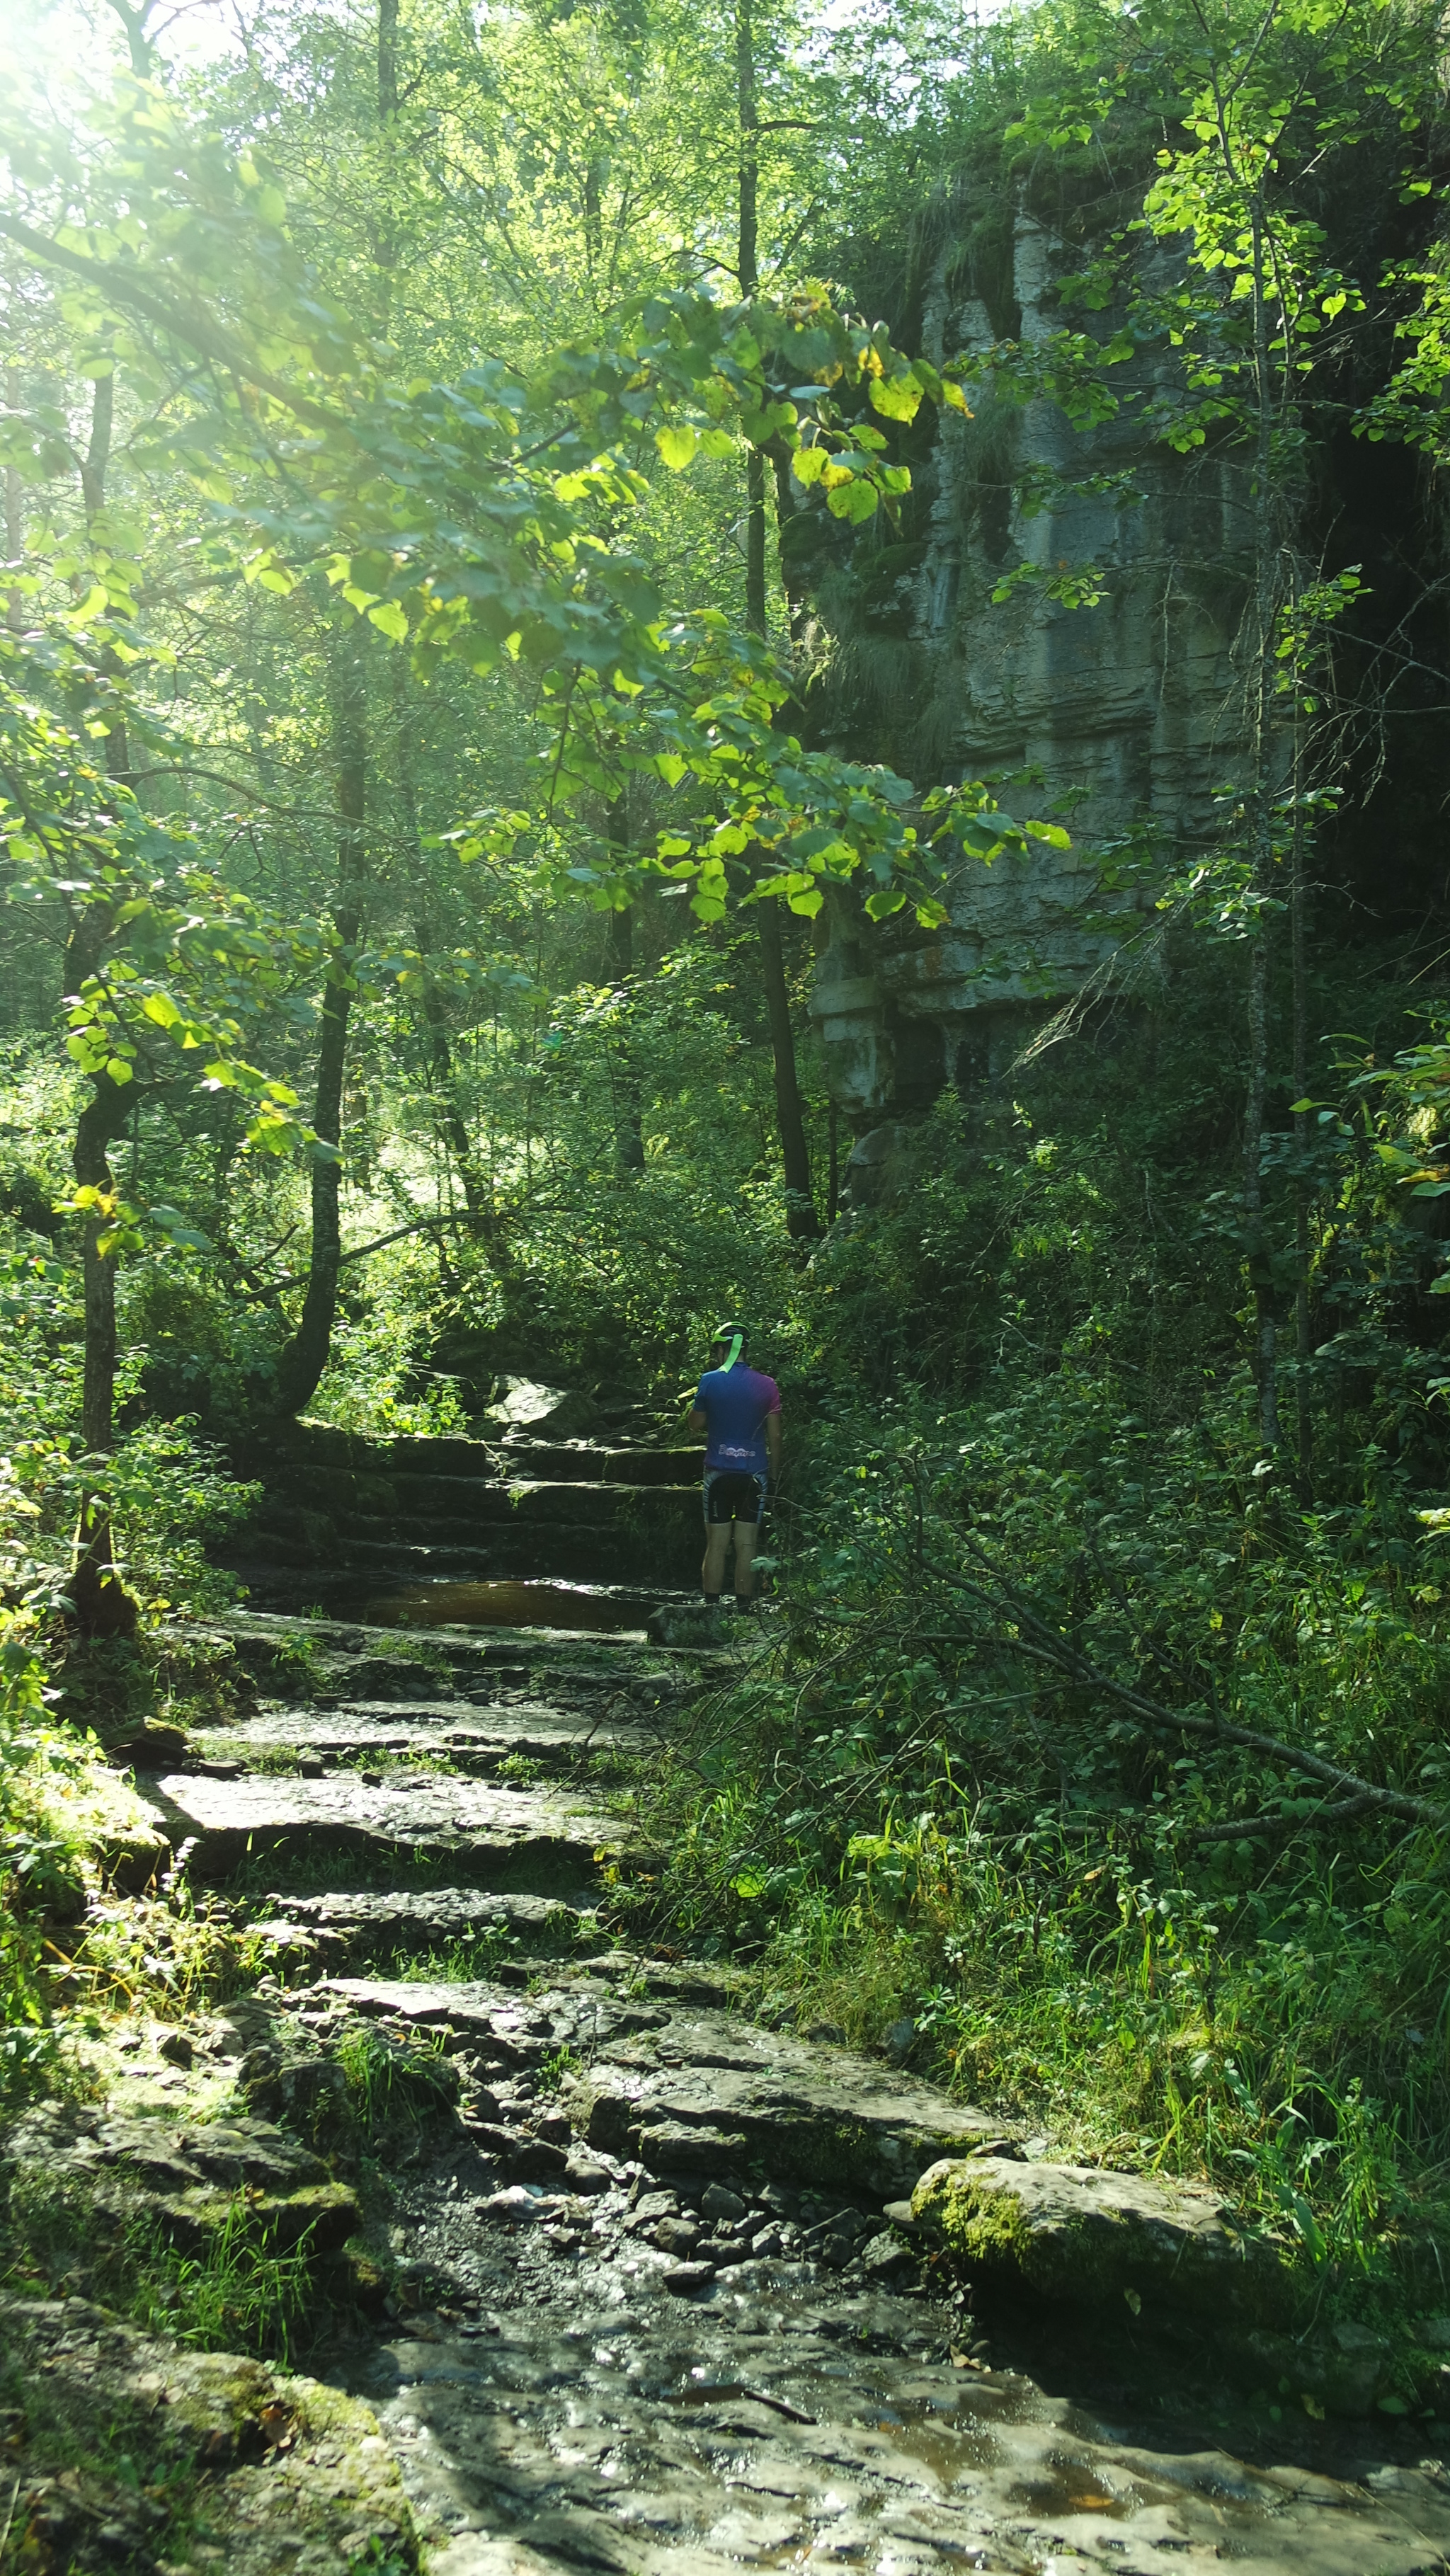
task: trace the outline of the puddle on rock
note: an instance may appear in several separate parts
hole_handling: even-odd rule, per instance
[[[662,1596],[622,1587],[502,1579],[486,1581],[439,1581],[416,1585],[367,1601],[358,1615],[372,1625],[433,1628],[448,1625],[536,1627],[615,1634],[643,1631],[645,1621]]]

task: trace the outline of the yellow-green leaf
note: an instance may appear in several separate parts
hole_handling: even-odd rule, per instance
[[[831,514],[852,524],[859,524],[874,514],[878,504],[878,494],[870,482],[855,477],[830,489],[827,496],[827,506]]]
[[[656,446],[666,466],[672,471],[681,471],[690,465],[696,452],[698,442],[696,430],[689,424],[665,425],[656,432]]]
[[[872,408],[884,417],[908,423],[914,419],[921,402],[921,388],[914,375],[908,373],[894,377],[870,377],[868,388]]]

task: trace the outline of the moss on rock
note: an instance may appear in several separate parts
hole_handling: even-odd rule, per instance
[[[1210,2320],[1271,2325],[1286,2322],[1294,2307],[1294,2283],[1280,2246],[1237,2229],[1215,2196],[1201,2188],[1079,2167],[982,2157],[941,2160],[922,2176],[913,2195],[913,2214],[929,2237],[990,2295],[1018,2295],[1080,2307],[1150,2313],[1160,2322],[1177,2310]]]

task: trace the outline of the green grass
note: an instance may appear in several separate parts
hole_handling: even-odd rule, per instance
[[[160,2220],[144,2210],[122,2218],[99,2210],[90,2192],[73,2178],[36,2167],[20,2167],[12,2175],[0,2226],[0,2281],[12,2297],[79,2295],[104,2305],[136,2324],[194,2348],[232,2350],[284,2362],[293,2358],[310,2320],[314,2330],[319,2299],[318,2261],[307,2241],[279,2251],[271,2229],[255,2220],[244,2192],[237,2193],[203,2254],[188,2254],[168,2242]]]

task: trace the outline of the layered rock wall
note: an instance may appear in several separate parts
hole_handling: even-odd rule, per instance
[[[922,558],[896,585],[924,680],[914,717],[915,768],[921,781],[999,778],[1004,809],[1064,821],[1073,846],[965,864],[951,896],[951,926],[928,937],[893,924],[877,930],[842,904],[831,919],[811,1002],[836,1099],[858,1130],[925,1104],[948,1082],[967,1088],[1000,1078],[1035,1027],[1072,998],[1157,975],[1162,879],[1210,836],[1216,795],[1240,768],[1244,735],[1243,689],[1234,662],[1250,540],[1245,470],[1228,452],[1181,457],[1153,442],[1139,417],[1159,359],[1144,357],[1111,371],[1116,417],[1080,430],[1049,400],[1016,406],[986,391],[970,420],[944,414],[931,464],[915,478],[930,512]],[[1085,263],[1025,212],[1015,220],[1011,278],[1025,351],[1082,320],[1059,305],[1056,280]],[[955,299],[945,254],[927,301],[923,343],[938,361],[997,340],[983,301]],[[1095,564],[1103,577],[1099,604],[1072,608],[1049,598],[1031,571],[999,602],[991,594],[1025,564],[1043,575]],[[1141,497],[1125,508],[1109,493],[1067,489],[1128,474]],[[1020,478],[1036,469],[1048,496],[1035,516],[1020,507]],[[1118,317],[1095,318],[1106,338]]]

